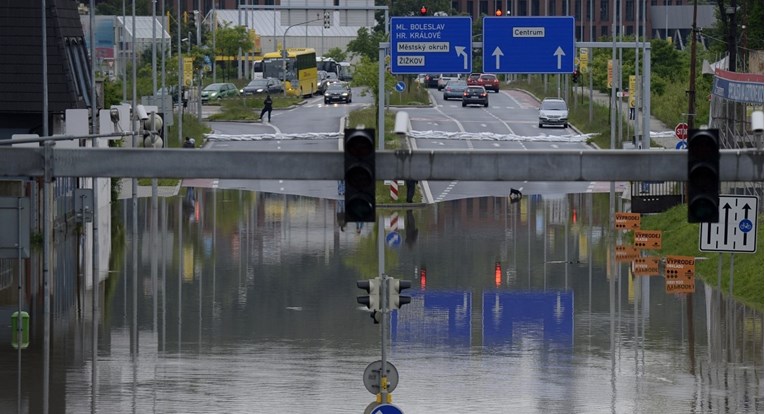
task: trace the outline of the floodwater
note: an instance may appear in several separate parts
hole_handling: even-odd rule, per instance
[[[30,347],[19,353],[8,345],[0,352],[1,412],[205,413],[361,413],[375,398],[365,387],[363,373],[368,364],[381,358],[381,328],[356,301],[356,280],[377,276],[381,265],[388,276],[412,281],[412,302],[391,316],[386,357],[399,371],[392,401],[406,413],[757,413],[763,412],[763,314],[730,302],[727,296],[697,280],[695,294],[665,294],[664,277],[632,277],[628,264],[613,260],[613,245],[623,236],[609,231],[609,195],[581,194],[524,198],[516,204],[499,197],[461,200],[408,209],[378,209],[378,224],[338,226],[337,201],[230,190],[196,189],[194,194],[160,200],[154,209],[149,199],[139,200],[134,234],[130,202],[123,204],[115,222],[123,227],[112,248],[109,277],[99,289],[98,354],[94,364],[91,290],[52,315],[50,360],[43,358],[42,330],[34,329]],[[37,303],[31,313],[34,326],[41,322]]]

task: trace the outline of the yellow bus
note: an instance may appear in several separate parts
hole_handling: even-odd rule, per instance
[[[318,92],[318,82],[316,56],[315,50],[311,48],[288,48],[286,63],[282,57],[282,51],[277,51],[264,54],[262,59],[263,75],[264,79],[270,77],[279,79],[284,81],[284,87],[287,94],[293,96],[312,96]],[[284,70],[286,66],[286,76]]]

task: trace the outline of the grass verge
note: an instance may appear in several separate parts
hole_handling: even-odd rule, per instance
[[[589,117],[589,96],[576,96],[577,100],[576,107],[571,103],[568,104],[569,110],[569,123],[575,125],[582,133],[594,135],[587,142],[597,145],[600,149],[607,149],[611,147],[610,141],[611,127],[609,108],[593,101],[593,115],[591,123]],[[530,83],[527,79],[511,82],[508,86],[511,88],[521,89],[529,92],[541,100],[546,96],[554,95],[554,93],[549,91],[552,86],[548,83],[548,92],[546,95],[542,77],[533,77]],[[617,136],[616,148],[622,148]],[[629,125],[626,121],[624,125]]]
[[[723,254],[712,252],[702,252],[698,251],[699,241],[699,228],[697,224],[687,223],[687,205],[679,205],[663,213],[643,217],[641,221],[641,228],[648,230],[662,230],[662,249],[658,254],[665,255],[676,255],[702,257],[706,259],[696,261],[696,276],[712,286],[717,286],[718,260],[722,260],[723,270],[720,284],[724,292],[728,292],[729,280],[729,263],[731,254]],[[735,270],[733,292],[735,298],[746,305],[756,309],[762,309],[763,299],[763,284],[762,277],[764,269],[763,258],[763,215],[759,214],[757,220],[757,253],[751,254],[733,254]]]
[[[221,112],[209,116],[209,121],[253,121],[258,120],[262,109],[265,96],[244,96],[236,98],[221,100]],[[272,95],[273,104],[272,105],[275,110],[288,108],[301,102],[303,98],[293,97],[287,97],[276,95]]]

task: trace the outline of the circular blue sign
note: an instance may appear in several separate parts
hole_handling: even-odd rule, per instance
[[[403,92],[406,88],[406,84],[402,81],[398,81],[395,86],[395,90],[398,92]]]
[[[401,242],[401,237],[399,233],[395,231],[392,231],[386,235],[386,244],[390,247],[399,247],[399,246]]]
[[[687,149],[687,141],[684,140],[680,140],[676,145],[676,149],[678,150]]]
[[[739,228],[742,232],[746,233],[750,232],[753,228],[753,223],[748,219],[743,219],[739,224]]]
[[[391,404],[381,404],[383,405],[379,405],[373,409],[372,414],[403,414],[402,410],[396,406]]]

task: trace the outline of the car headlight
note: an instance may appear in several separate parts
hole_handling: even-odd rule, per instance
[[[330,95],[329,91],[328,93],[327,91],[324,95],[325,97],[329,97]]]
[[[346,92],[342,93],[342,96],[347,96],[348,94],[349,93]]]
[[[217,92],[212,92],[209,94],[211,97],[215,97],[217,94]]]

